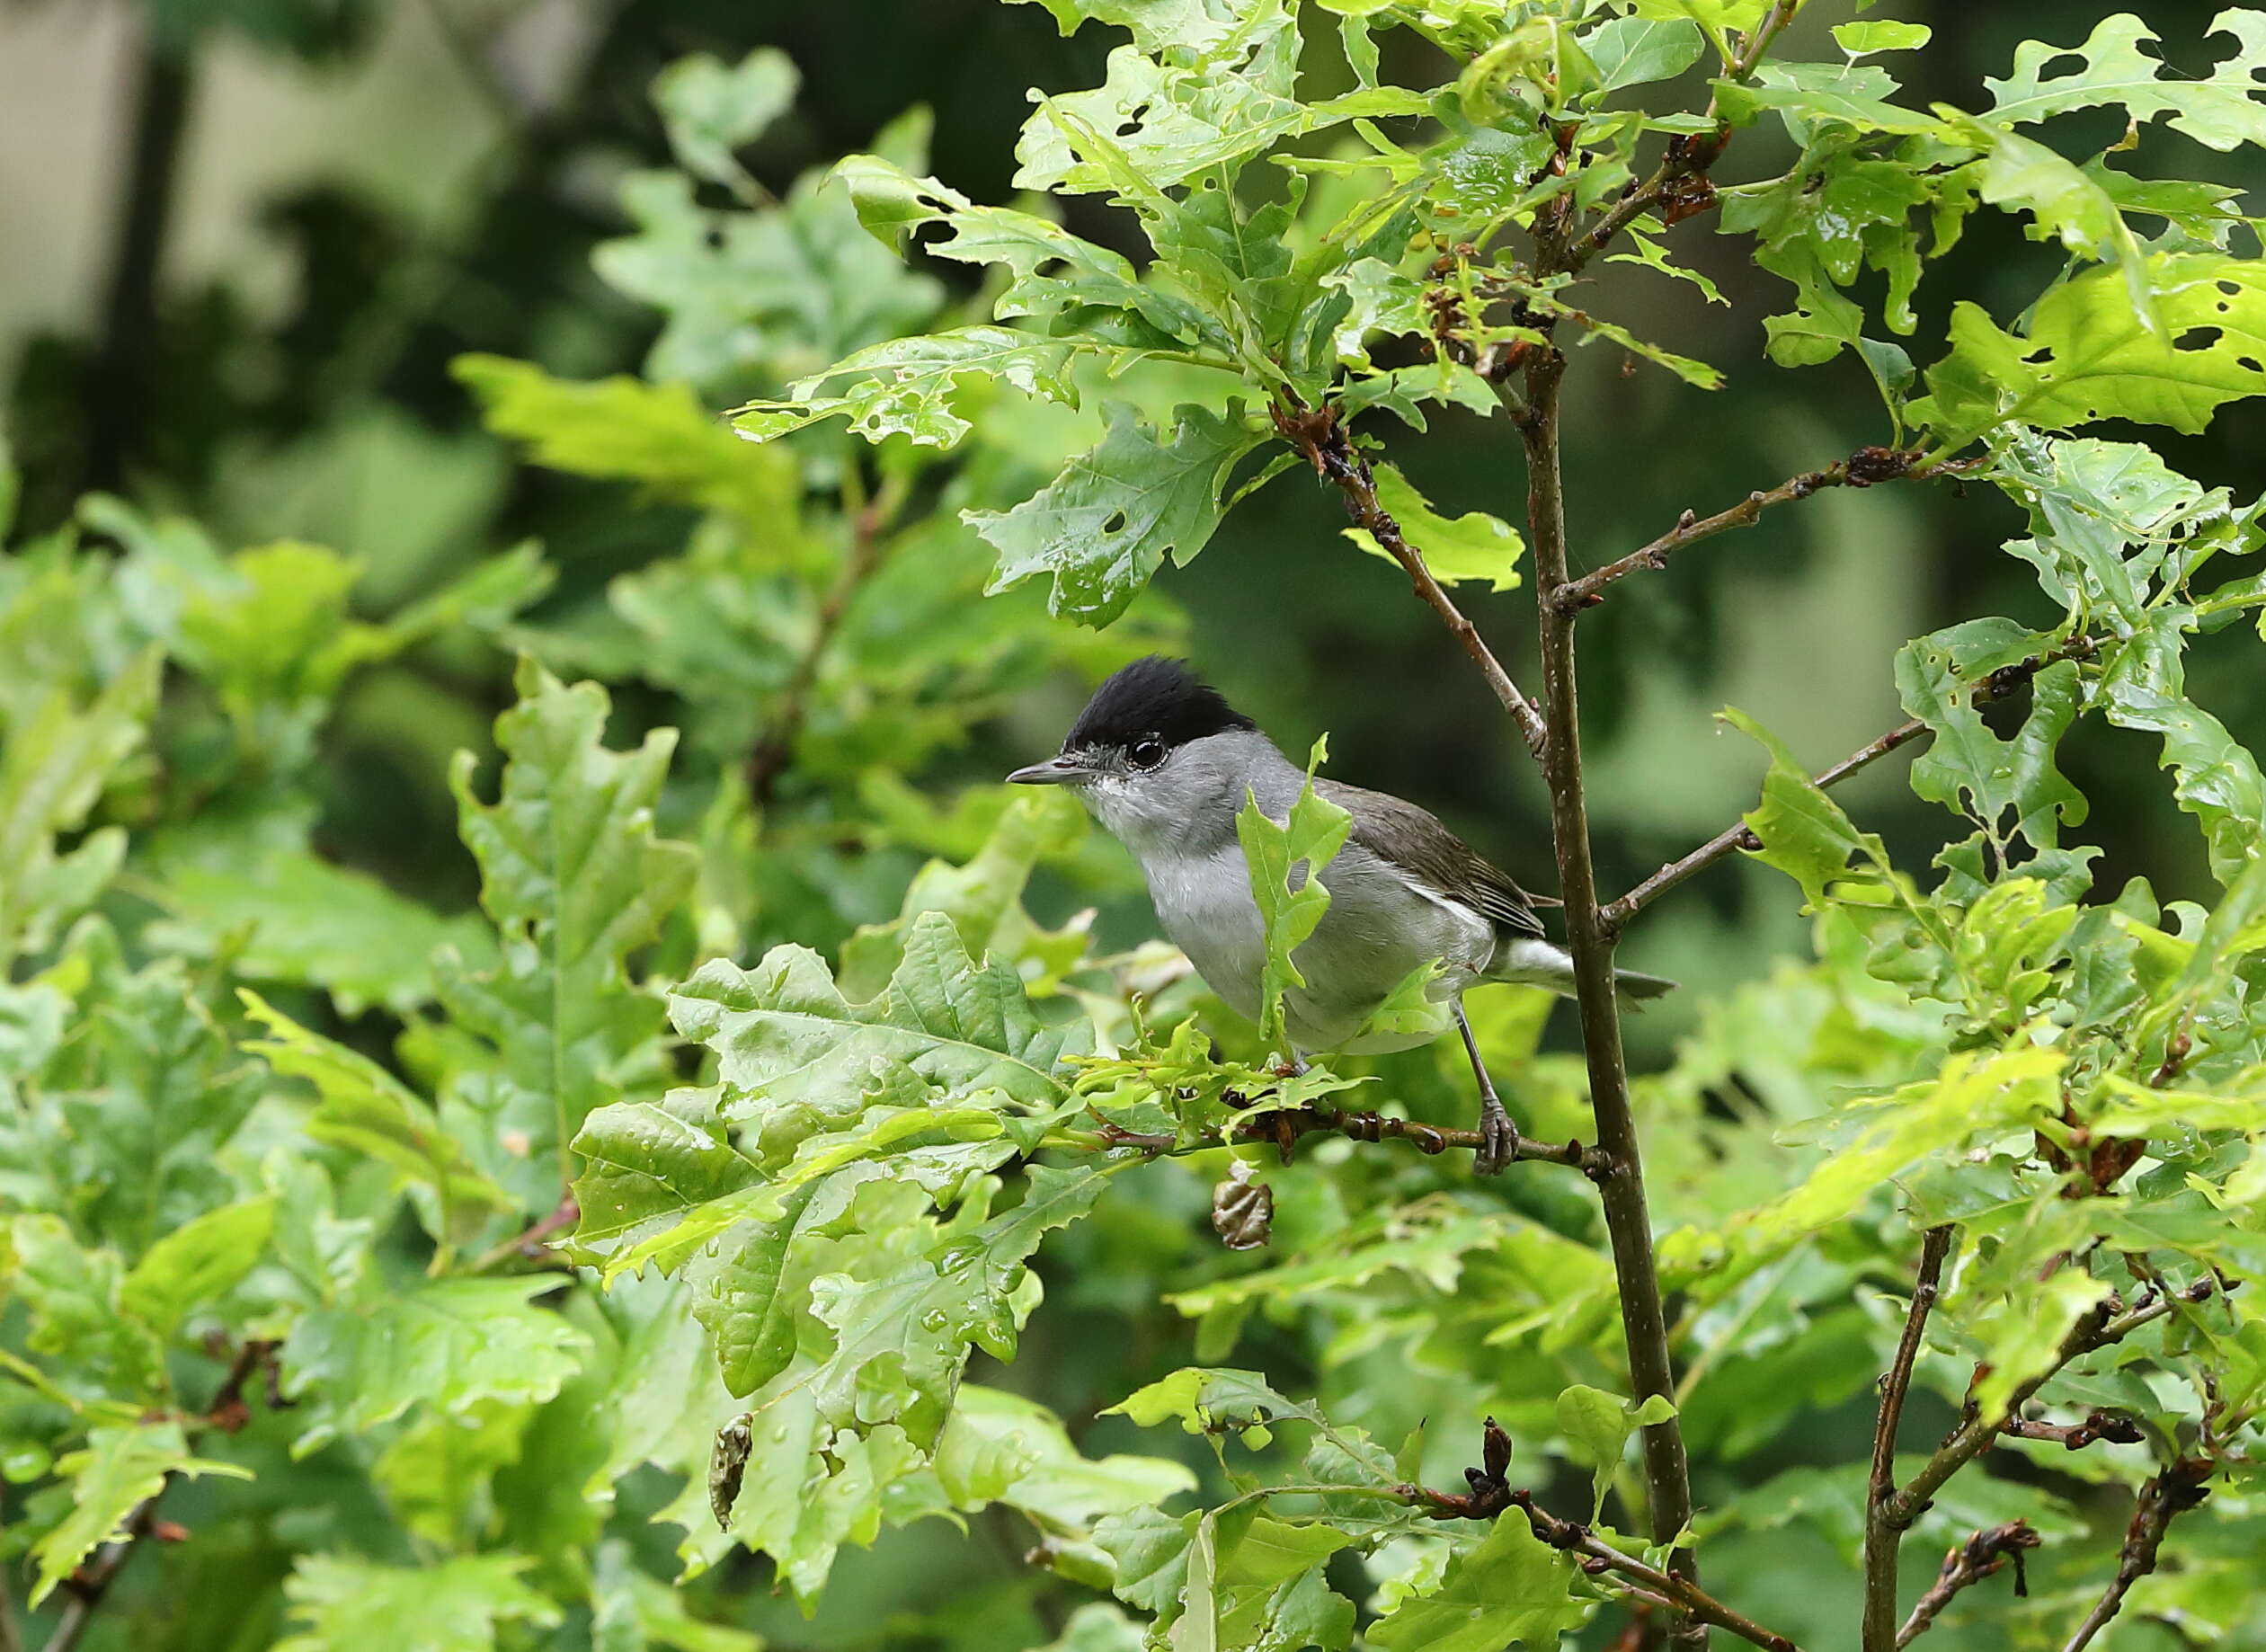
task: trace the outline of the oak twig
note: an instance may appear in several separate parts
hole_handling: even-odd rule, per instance
[[[2146,1436],[2137,1422],[2128,1416],[2096,1408],[2079,1423],[2064,1425],[2010,1417],[2001,1424],[2001,1434],[2007,1438],[2055,1443],[2073,1452],[2097,1442],[2128,1444],[2143,1443]]]
[[[884,549],[882,535],[889,502],[885,490],[883,497],[852,513],[851,546],[817,610],[809,636],[777,705],[770,723],[749,755],[745,771],[750,799],[759,810],[773,802],[778,781],[789,764],[809,710],[809,701],[827,651],[835,637],[853,597],[880,566]]]
[[[2131,1585],[2155,1568],[2162,1542],[2173,1518],[2203,1502],[2213,1465],[2207,1458],[2180,1458],[2143,1484],[2121,1549],[2115,1577],[2065,1645],[2062,1652],[2081,1652],[2119,1612]]]
[[[1955,1238],[1955,1229],[1944,1224],[1924,1231],[1907,1318],[1888,1372],[1883,1379],[1869,1478],[1864,1534],[1864,1587],[1862,1635],[1864,1652],[1892,1652],[1897,1641],[1895,1612],[1900,1529],[1888,1526],[1882,1514],[1894,1494],[1894,1454],[1898,1426],[1928,1318],[1937,1300],[1942,1274]]]
[[[1714,192],[1706,174],[1730,139],[1731,127],[1719,118],[1717,101],[1711,97],[1705,116],[1716,121],[1713,131],[1672,136],[1658,168],[1640,184],[1632,185],[1592,226],[1568,243],[1554,266],[1575,273],[1638,218],[1657,208],[1668,225],[1704,210],[1714,203]],[[1792,21],[1803,0],[1775,0],[1728,66],[1728,79],[1741,84],[1751,77],[1777,35]]]
[[[116,1579],[135,1553],[158,1526],[157,1511],[160,1501],[174,1481],[170,1474],[156,1493],[143,1501],[128,1518],[122,1540],[105,1544],[63,1585],[70,1596],[42,1652],[72,1652],[85,1633]]]
[[[2028,1594],[2023,1564],[2025,1552],[2039,1546],[2043,1539],[2023,1519],[1976,1532],[1963,1543],[1950,1549],[1934,1582],[1895,1635],[1894,1647],[1901,1649],[1926,1630],[1958,1592],[1993,1576],[2011,1564],[2014,1570],[2016,1596]]]
[[[1669,862],[1602,910],[1607,928],[1616,935],[1635,914],[1688,879],[1736,852],[1757,850],[1763,846],[1743,821],[1675,861]],[[2080,635],[2061,646],[1992,671],[1971,691],[1971,701],[1979,706],[2007,697],[2048,666],[2065,660],[2090,660],[2098,650],[2097,639]],[[1828,789],[1904,746],[1932,733],[1926,724],[1911,718],[1813,777],[1812,785]]]
[[[1636,572],[1664,569],[1671,555],[1687,546],[1730,530],[1753,526],[1769,508],[1807,498],[1822,490],[1845,486],[1862,488],[1905,477],[1927,478],[1970,467],[1980,461],[1958,461],[1921,470],[1914,468],[1923,452],[1871,446],[1857,449],[1850,457],[1794,476],[1771,489],[1755,491],[1739,503],[1704,519],[1687,509],[1673,528],[1637,550],[1562,585],[1551,593],[1551,602],[1565,612],[1576,612],[1601,602],[1603,589]]]
[[[2113,1294],[2080,1319],[2065,1336],[2045,1369],[2014,1386],[2006,1401],[2007,1415],[2015,1415],[2061,1368],[2086,1354],[2111,1345],[2182,1305],[2199,1304],[2221,1289],[2215,1275],[2207,1274],[2188,1286],[2168,1292],[2153,1292],[2128,1311]],[[1985,1423],[1973,1407],[1909,1483],[1879,1505],[1881,1518],[1900,1531],[1908,1527],[1952,1474],[2001,1437],[2001,1423]]]
[[[1573,623],[1543,598],[1540,608],[1546,743],[1543,755],[1568,951],[1571,955],[1597,1143],[1613,1169],[1600,1184],[1601,1207],[1611,1244],[1632,1388],[1639,1404],[1657,1394],[1673,1400],[1675,1382],[1622,1041],[1613,962],[1613,931],[1602,921],[1584,791]],[[1561,470],[1560,393],[1566,360],[1551,350],[1526,369],[1526,413],[1519,423],[1527,459],[1529,527],[1540,592],[1565,583],[1568,550]],[[1640,1431],[1650,1530],[1657,1541],[1670,1541],[1689,1526],[1692,1510],[1688,1463],[1680,1427],[1674,1415]],[[1696,1559],[1688,1549],[1677,1550],[1668,1568],[1683,1584],[1697,1585]],[[1705,1640],[1682,1628],[1670,1638],[1685,1645]]]
[[[1465,1469],[1468,1493],[1447,1493],[1409,1484],[1395,1488],[1403,1500],[1430,1512],[1435,1519],[1492,1520],[1512,1506],[1521,1509],[1539,1541],[1575,1556],[1583,1572],[1595,1577],[1611,1574],[1626,1585],[1639,1604],[1660,1607],[1690,1623],[1719,1627],[1770,1652],[1800,1652],[1793,1641],[1755,1622],[1710,1595],[1692,1579],[1661,1570],[1605,1542],[1584,1523],[1558,1517],[1537,1505],[1529,1490],[1510,1488],[1506,1479],[1513,1448],[1510,1437],[1490,1416],[1484,1426],[1482,1466]]]
[[[1453,1149],[1478,1151],[1487,1141],[1479,1131],[1444,1127],[1377,1114],[1311,1106],[1266,1114],[1246,1121],[1232,1132],[1232,1140],[1276,1144],[1284,1163],[1290,1162],[1295,1141],[1309,1134],[1335,1134],[1363,1141],[1404,1141],[1429,1157]],[[1610,1174],[1610,1165],[1604,1154],[1577,1141],[1556,1143],[1521,1135],[1509,1156],[1515,1161],[1545,1162],[1578,1169],[1595,1179]],[[1099,1134],[1106,1146],[1140,1148],[1161,1155],[1175,1152],[1177,1140],[1170,1134],[1128,1131],[1104,1119]]]
[[[548,1248],[549,1239],[577,1222],[581,1214],[577,1200],[570,1194],[564,1196],[555,1209],[518,1233],[496,1245],[475,1261],[469,1271],[478,1275],[507,1260],[515,1258],[540,1262]]]
[[[1541,714],[1513,681],[1497,656],[1432,573],[1419,549],[1409,544],[1394,517],[1379,503],[1369,462],[1353,448],[1331,408],[1277,404],[1271,410],[1278,431],[1311,462],[1318,475],[1339,488],[1350,516],[1407,572],[1417,595],[1430,607],[1479,668],[1500,703],[1516,723],[1531,753],[1541,754],[1544,735]]]

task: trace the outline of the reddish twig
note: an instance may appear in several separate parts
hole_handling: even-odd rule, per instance
[[[1736,852],[1760,850],[1761,842],[1742,821],[1677,860],[1669,863],[1602,910],[1607,927],[1616,934],[1636,913],[1695,875]],[[2058,647],[1995,670],[1971,689],[1971,701],[1979,706],[2006,697],[2050,665],[2065,660],[2088,660],[2099,650],[2097,639],[2081,635]],[[1815,776],[1812,783],[1821,788],[1830,788],[1892,752],[1932,732],[1924,723],[1914,718],[1888,732]]]
[[[2066,1644],[2062,1652],[2081,1652],[2119,1612],[2132,1585],[2155,1568],[2162,1542],[2173,1518],[2203,1501],[2213,1464],[2206,1458],[2181,1458],[2157,1473],[2143,1485],[2119,1553],[2117,1575]]]
[[[546,1260],[550,1238],[578,1222],[580,1214],[578,1203],[569,1195],[551,1212],[519,1233],[493,1247],[475,1263],[469,1271],[479,1274],[505,1261],[515,1258],[536,1262]]]
[[[1935,1303],[1956,1232],[1950,1225],[1929,1228],[1924,1233],[1907,1318],[1888,1372],[1883,1379],[1870,1470],[1864,1533],[1864,1590],[1862,1613],[1862,1645],[1866,1652],[1890,1652],[1897,1643],[1895,1612],[1900,1529],[1889,1525],[1883,1515],[1895,1491],[1894,1456],[1898,1426],[1928,1318]]]
[[[1922,470],[1914,468],[1923,452],[1873,446],[1859,449],[1847,459],[1798,475],[1771,489],[1754,492],[1740,503],[1704,519],[1687,510],[1670,531],[1617,560],[1559,587],[1551,595],[1551,603],[1564,612],[1577,612],[1602,600],[1603,589],[1638,571],[1663,569],[1674,553],[1724,532],[1754,525],[1769,508],[1804,499],[1826,489],[1846,486],[1862,488],[1906,477],[1924,479],[1974,467],[1980,460],[1955,461]]]
[[[1349,515],[1407,572],[1417,595],[1431,608],[1480,670],[1500,703],[1516,723],[1531,752],[1540,755],[1544,736],[1541,714],[1513,682],[1502,663],[1432,573],[1420,551],[1408,542],[1396,519],[1379,503],[1369,462],[1348,441],[1334,411],[1326,406],[1311,408],[1296,402],[1275,404],[1271,411],[1278,432],[1310,461],[1318,475],[1340,489]]]
[[[250,1421],[251,1410],[244,1394],[253,1377],[264,1370],[268,1374],[268,1391],[272,1399],[275,1390],[276,1354],[280,1345],[276,1340],[247,1339],[238,1350],[206,1415],[207,1424],[230,1434],[239,1432]]]
[[[1406,1141],[1428,1157],[1453,1150],[1479,1150],[1487,1141],[1480,1132],[1438,1126],[1369,1111],[1358,1112],[1311,1106],[1267,1113],[1244,1122],[1232,1132],[1232,1141],[1274,1143],[1288,1164],[1296,1141],[1311,1134],[1334,1134],[1362,1141]],[[1610,1175],[1610,1164],[1599,1150],[1576,1141],[1556,1143],[1521,1135],[1509,1154],[1513,1160],[1551,1163],[1578,1169],[1595,1179]],[[1132,1132],[1104,1119],[1100,1132],[1108,1145],[1137,1148],[1160,1154],[1172,1153],[1178,1144],[1170,1133]]]
[[[1403,1499],[1441,1519],[1493,1519],[1513,1506],[1524,1512],[1535,1536],[1546,1544],[1575,1556],[1577,1563],[1590,1577],[1613,1576],[1642,1603],[1666,1610],[1688,1622],[1720,1628],[1769,1652],[1799,1652],[1793,1641],[1755,1622],[1707,1594],[1692,1580],[1659,1569],[1607,1543],[1585,1524],[1556,1516],[1539,1505],[1527,1490],[1511,1488],[1505,1480],[1511,1457],[1511,1440],[1491,1417],[1485,1421],[1483,1465],[1465,1470],[1469,1493],[1447,1493],[1409,1484],[1396,1488]]]
[[[2137,1421],[2127,1416],[2095,1408],[2080,1423],[2063,1425],[2010,1417],[2001,1426],[2001,1434],[2008,1438],[2058,1443],[2066,1450],[2075,1451],[2097,1442],[2125,1444],[2143,1443],[2145,1435]]]
[[[2023,1520],[2017,1520],[1975,1532],[1964,1543],[1952,1547],[1947,1553],[1935,1582],[1921,1598],[1895,1637],[1894,1648],[1902,1648],[1925,1631],[1957,1593],[2012,1566],[2014,1571],[2014,1593],[2018,1597],[2028,1594],[2024,1561],[2026,1552],[2039,1546],[2042,1538]]]
[[[2073,1360],[2117,1342],[2180,1306],[2199,1304],[2222,1288],[2215,1275],[2207,1274],[2189,1285],[2168,1292],[2153,1292],[2128,1311],[2113,1293],[2076,1322],[2064,1337],[2046,1368],[2014,1386],[2006,1401],[2006,1415],[2016,1415],[2052,1377]],[[1881,1517],[1899,1531],[1909,1527],[1950,1477],[2001,1436],[2001,1423],[1985,1423],[1971,1404],[1957,1427],[1905,1487],[1881,1505]]]

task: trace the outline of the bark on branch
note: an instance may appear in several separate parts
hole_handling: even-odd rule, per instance
[[[1543,753],[1568,950],[1571,954],[1597,1142],[1612,1168],[1600,1184],[1601,1205],[1611,1244],[1633,1392],[1640,1402],[1656,1394],[1673,1399],[1676,1388],[1644,1184],[1640,1149],[1630,1097],[1613,971],[1613,932],[1602,918],[1586,815],[1572,618],[1539,600],[1546,742]],[[1529,526],[1540,593],[1566,582],[1568,555],[1560,449],[1560,388],[1566,360],[1552,350],[1527,367],[1525,410],[1519,422],[1527,463]],[[1673,1415],[1640,1432],[1650,1530],[1657,1541],[1670,1541],[1689,1526],[1692,1510],[1688,1462],[1679,1424]],[[1684,1585],[1697,1585],[1696,1559],[1689,1549],[1676,1550],[1668,1568]],[[1706,1631],[1684,1626],[1671,1633],[1673,1643],[1703,1646]]]
[[[1895,1615],[1900,1528],[1890,1527],[1882,1515],[1894,1493],[1894,1454],[1898,1426],[1928,1318],[1937,1300],[1942,1272],[1951,1250],[1956,1230],[1945,1224],[1924,1232],[1908,1315],[1889,1370],[1883,1381],[1869,1478],[1864,1540],[1864,1590],[1862,1624],[1864,1652],[1891,1652],[1899,1644]]]
[[[1406,1141],[1428,1157],[1453,1150],[1478,1151],[1488,1140],[1478,1131],[1443,1127],[1383,1115],[1312,1106],[1266,1114],[1241,1124],[1231,1134],[1234,1141],[1275,1144],[1285,1165],[1291,1161],[1295,1143],[1308,1134],[1334,1134],[1362,1141]],[[1521,1135],[1509,1155],[1515,1161],[1551,1163],[1579,1170],[1597,1180],[1610,1174],[1610,1162],[1599,1150],[1572,1140],[1560,1144]],[[1169,1134],[1128,1131],[1104,1119],[1098,1136],[1104,1146],[1137,1148],[1161,1155],[1178,1151],[1177,1138]]]
[[[2153,1291],[2128,1311],[2113,1294],[2079,1319],[2064,1337],[2046,1368],[2015,1386],[2006,1402],[2007,1415],[2015,1415],[2060,1369],[2086,1354],[2111,1345],[2183,1305],[2194,1305],[2208,1299],[2220,1288],[2215,1276],[2208,1274],[2189,1285],[2169,1292]],[[1950,1477],[2001,1436],[2002,1422],[1985,1422],[1971,1405],[1960,1423],[1909,1482],[1878,1506],[1880,1518],[1897,1531],[1908,1528]]]
[[[2118,1613],[2133,1585],[2155,1568],[2162,1541],[2173,1517],[2202,1502],[2207,1494],[2206,1483],[2214,1465],[2206,1458],[2181,1458],[2155,1475],[2141,1488],[2120,1552],[2117,1573],[2106,1590],[2063,1648],[2063,1652],[2081,1652]]]
[[[1442,1519],[1492,1520],[1512,1506],[1523,1510],[1536,1538],[1574,1557],[1585,1573],[1594,1577],[1612,1576],[1629,1586],[1640,1604],[1660,1606],[1688,1625],[1719,1627],[1769,1652],[1800,1652],[1794,1641],[1757,1623],[1707,1594],[1693,1579],[1657,1568],[1602,1540],[1586,1524],[1554,1515],[1535,1503],[1529,1490],[1511,1488],[1505,1479],[1511,1457],[1511,1440],[1490,1416],[1485,1422],[1483,1465],[1465,1470],[1468,1493],[1445,1493],[1410,1484],[1396,1488],[1400,1497]]]
[[[2014,1593],[2019,1596],[2028,1594],[2022,1559],[2027,1551],[2039,1546],[2043,1540],[2023,1519],[1977,1532],[1949,1550],[1936,1579],[1896,1634],[1894,1646],[1900,1650],[1926,1630],[1956,1594],[2012,1565],[2015,1573]]]
[[[1408,543],[1395,518],[1379,502],[1370,466],[1346,439],[1343,429],[1330,408],[1276,404],[1271,411],[1278,431],[1310,461],[1318,475],[1339,488],[1349,515],[1407,572],[1417,595],[1431,608],[1480,671],[1495,696],[1515,722],[1530,752],[1540,755],[1545,735],[1541,714],[1514,682],[1492,650],[1432,573],[1419,549]]]

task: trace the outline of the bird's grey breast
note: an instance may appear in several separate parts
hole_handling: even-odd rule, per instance
[[[1247,864],[1239,844],[1231,843],[1204,854],[1160,857],[1145,862],[1144,869],[1159,921],[1209,988],[1242,1016],[1256,1019],[1259,1012],[1259,984],[1264,961],[1264,925],[1250,890]]]

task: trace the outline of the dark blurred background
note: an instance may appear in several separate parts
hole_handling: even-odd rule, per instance
[[[619,488],[523,468],[480,424],[448,363],[468,350],[525,357],[574,377],[638,369],[660,319],[592,274],[592,246],[625,229],[615,183],[668,154],[645,93],[656,71],[685,53],[783,47],[805,77],[797,110],[745,158],[772,187],[854,147],[911,103],[936,111],[935,171],[980,200],[1005,200],[1026,90],[1095,84],[1116,32],[1092,27],[1066,41],[1044,7],[979,0],[0,0],[0,372],[30,528],[61,520],[84,489],[113,489],[204,520],[224,545],[307,537],[364,559],[363,600],[382,609],[469,560],[538,534],[564,569],[554,606],[585,601],[612,575],[681,545],[688,520]],[[1826,493],[1623,586],[1585,626],[1584,707],[1596,751],[1592,809],[1610,884],[1622,885],[1725,825],[1752,800],[1758,753],[1709,714],[1737,704],[1822,766],[1897,721],[1890,657],[1906,636],[1977,614],[2047,617],[2027,569],[1996,550],[2022,524],[1995,495],[1907,487]],[[1391,569],[1346,548],[1334,500],[1294,475],[1238,512],[1200,560],[1160,582],[1191,613],[1197,660],[1294,751],[1328,729],[1335,772],[1425,800],[1530,883],[1550,883],[1540,783],[1477,679]],[[1596,350],[1577,358],[1568,446],[1577,563],[1594,566],[1664,530],[1687,505],[1704,512],[1888,434],[1871,382],[1853,360],[1789,373],[1763,360],[1761,321],[1787,292],[1702,218],[1675,235],[1733,302],[1711,308],[1687,285],[1616,265],[1585,301],[1729,374],[1712,396]],[[446,900],[467,893],[436,753],[480,742],[505,687],[498,661],[442,655],[369,679],[343,708],[324,841],[342,857]],[[2199,834],[2174,814],[2145,738],[2089,726],[2064,759],[2093,801],[2104,889],[2145,874],[2166,900],[2201,890]],[[1631,943],[1634,963],[1714,982],[1754,973],[1802,938],[1790,891],[1757,869],[1728,866],[1657,912]],[[1892,60],[1914,100],[1975,102],[2024,35],[2080,40],[2106,6],[1901,4],[1892,9],[1936,30],[1930,49]],[[1923,286],[1915,357],[1924,367],[1956,295],[2011,316],[2053,266],[2010,222],[1979,225]],[[1446,420],[1402,462],[1444,507],[1520,517],[1520,466],[1501,429]],[[2262,413],[2240,405],[2168,451],[2174,465],[2248,497]],[[1895,762],[1849,788],[1852,805],[1918,866],[1951,822],[1909,796]],[[2252,745],[2266,738],[2266,691],[2207,640],[2193,653],[2197,693]],[[1481,626],[1531,684],[1531,601],[1525,592],[1470,598]],[[2182,1],[2148,9],[2173,63],[2204,61],[2210,6]],[[968,748],[965,778],[1050,733],[1053,705]],[[1783,154],[1761,139],[1735,148],[1719,180],[1758,175]],[[2192,150],[2178,175],[2242,181],[2246,160]],[[1846,10],[1818,1],[1793,39],[1814,53]],[[1655,1052],[1684,1011],[1666,1009],[1640,1030]]]

